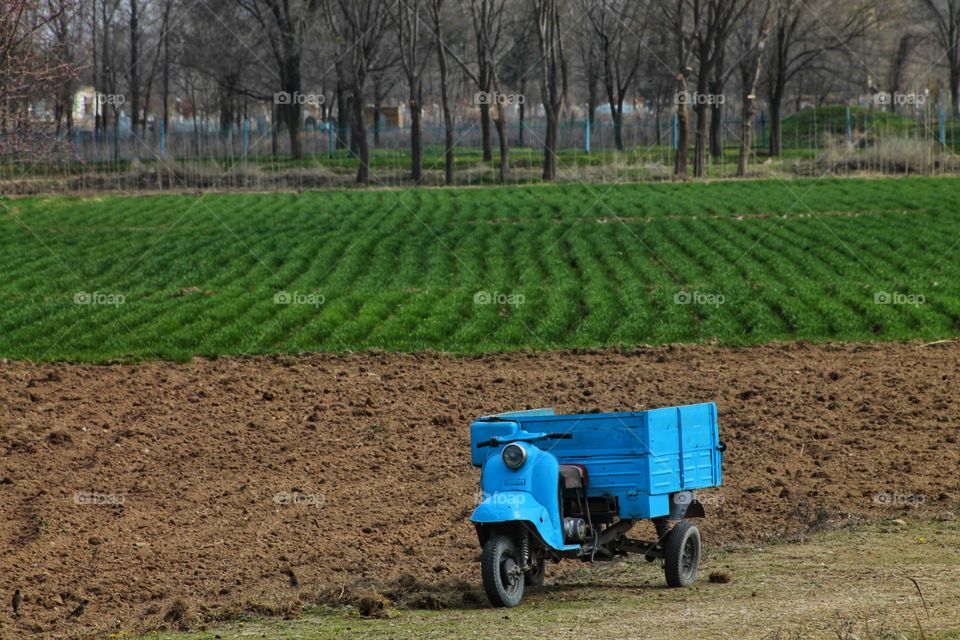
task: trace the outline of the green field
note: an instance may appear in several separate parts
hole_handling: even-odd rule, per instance
[[[960,178],[915,178],[895,180],[752,181],[700,184],[527,186],[480,189],[352,190],[296,194],[0,199],[0,356],[39,360],[185,359],[195,355],[366,349],[480,351],[703,341],[742,344],[781,339],[840,340],[943,338],[960,333]]]

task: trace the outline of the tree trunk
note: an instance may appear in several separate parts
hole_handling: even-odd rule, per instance
[[[720,158],[723,156],[722,133],[723,104],[716,102],[711,106],[710,113],[709,145],[710,155],[715,158]]]
[[[445,179],[445,185],[452,185],[454,180],[454,142],[453,121],[448,92],[448,73],[445,47],[442,40],[439,7],[434,16],[434,28],[435,36],[438,42],[437,52],[439,65],[441,92],[441,101],[445,131],[445,151],[444,155]]]
[[[275,104],[273,105],[271,116],[271,122],[272,126],[270,127],[271,141],[271,154],[274,159],[278,156],[278,126],[280,122],[279,107]],[[194,130],[196,135],[196,109],[194,109]]]
[[[950,76],[949,82],[950,86],[951,106],[954,116],[960,116],[960,63],[955,67],[951,63]]]
[[[338,78],[335,91],[336,95],[337,111],[335,145],[336,150],[345,148],[348,140],[350,127],[349,128],[350,110],[344,84],[342,77],[342,69],[339,63],[336,65]]]
[[[97,101],[99,96],[100,82],[100,77],[98,63],[97,47],[98,35],[98,20],[96,10],[96,2],[94,1],[92,7],[91,45],[92,55],[92,83],[94,91],[94,102],[93,106],[94,114],[94,140],[96,140],[101,129],[101,114],[99,105]]]
[[[356,176],[356,184],[369,185],[369,146],[367,141],[365,124],[364,119],[364,104],[362,90],[360,87],[355,85],[352,90],[353,120],[353,142],[356,148],[355,151],[359,159],[358,170]]]
[[[707,138],[708,133],[707,122],[708,112],[706,102],[699,101],[694,108],[696,118],[695,139],[694,176],[699,178],[705,175],[706,152]]]
[[[113,162],[119,162],[119,110],[114,106],[113,123]]]
[[[293,159],[302,159],[303,155],[302,143],[300,134],[301,128],[302,105],[297,98],[301,90],[300,56],[292,54],[286,57],[281,71],[281,80],[282,90],[289,97],[286,102],[279,105],[281,121],[287,126],[290,145],[290,154]]]
[[[382,109],[382,98],[378,93],[374,99],[373,113],[374,117],[374,146],[379,147],[381,140],[381,127],[380,125]]]
[[[499,147],[499,182],[506,183],[509,171],[509,142],[505,119],[502,111],[499,111],[499,115],[494,121],[498,135]]]
[[[479,104],[482,145],[482,157],[484,162],[490,162],[492,159],[491,120],[490,113],[490,104],[487,102]],[[487,91],[487,95],[492,97],[491,93]]]
[[[624,151],[623,132],[623,107],[622,100],[617,104],[615,105],[611,103],[611,114],[613,122],[614,130],[615,146],[618,151]]]
[[[347,101],[347,110],[345,117],[348,128],[348,143],[350,152],[353,156],[358,157],[360,153],[355,111],[356,105],[356,100],[352,92],[348,92]]]
[[[301,105],[297,104],[282,105],[285,113],[284,120],[288,130],[290,145],[290,154],[293,159],[303,159],[303,152],[300,133],[301,129]]]
[[[723,156],[722,139],[722,127],[723,101],[722,97],[724,85],[723,80],[725,73],[723,49],[717,53],[717,60],[714,68],[713,79],[710,85],[710,94],[714,98],[710,110],[709,147],[710,155],[715,158],[719,158]]]
[[[559,115],[554,109],[546,109],[546,125],[544,149],[544,157],[542,179],[545,181],[553,181],[556,177],[556,168],[557,160],[556,151],[559,129]]]
[[[689,140],[689,132],[688,113],[685,101],[678,101],[676,112],[677,118],[677,147],[676,151],[674,172],[677,177],[682,178],[687,178],[687,159]],[[686,94],[688,85],[686,77],[681,74],[678,77],[678,94]]]
[[[417,89],[411,88],[409,105],[411,117],[411,178],[415,183],[419,184],[422,179],[422,110]],[[413,86],[417,86],[415,82]]]
[[[163,103],[162,108],[162,118],[163,130],[166,134],[169,124],[169,91],[170,69],[169,34],[169,11],[172,6],[172,2],[168,2],[165,7],[165,11],[163,21],[163,43],[164,51],[163,55],[162,96]]]
[[[781,146],[781,117],[782,101],[783,95],[779,92],[774,92],[770,97],[769,103],[770,113],[770,131],[769,148],[771,157],[779,157],[782,151]]]
[[[524,77],[521,77],[520,94],[524,96],[524,100],[519,104],[518,113],[518,146],[521,147],[525,146],[525,139],[524,132],[526,109],[526,82]]]
[[[752,152],[752,137],[753,133],[752,128],[754,119],[757,111],[756,102],[751,91],[745,91],[743,98],[743,111],[741,127],[741,143],[738,157],[737,170],[736,176],[741,177],[746,176],[749,157]]]
[[[587,106],[588,112],[588,119],[591,129],[594,127],[595,123],[596,111],[599,100],[599,93],[597,87],[597,80],[593,77],[588,82],[588,102]]]
[[[68,94],[66,103],[67,105],[65,116],[66,122],[66,129],[68,134],[72,133],[74,124],[73,119],[73,107],[75,100],[75,95],[72,90]]]
[[[137,0],[129,0],[130,14],[130,55],[131,65],[129,71],[131,102],[130,108],[131,114],[131,130],[135,133],[140,121],[140,93],[138,68],[139,54],[139,47],[138,4]]]

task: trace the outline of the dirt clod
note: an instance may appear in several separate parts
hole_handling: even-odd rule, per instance
[[[388,617],[390,601],[381,594],[369,594],[361,597],[358,603],[358,610],[361,617],[368,618],[379,618]]]
[[[710,583],[721,584],[726,584],[732,582],[733,576],[729,570],[717,570],[710,573],[708,578]]]
[[[163,621],[173,629],[180,630],[185,630],[191,628],[197,621],[197,615],[190,605],[182,599],[175,599],[163,617]]]

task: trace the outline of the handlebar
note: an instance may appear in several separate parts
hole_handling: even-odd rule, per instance
[[[563,439],[572,439],[572,433],[554,433],[550,434],[544,434],[531,438],[519,438],[506,442],[500,442],[496,437],[492,437],[490,440],[478,443],[476,448],[494,447],[511,442],[533,442],[544,439],[552,439],[556,440]]]

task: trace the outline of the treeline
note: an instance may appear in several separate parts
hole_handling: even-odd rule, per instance
[[[938,103],[956,114],[960,104],[960,0],[561,0],[0,0],[0,158],[36,151],[74,129],[74,106],[79,87],[95,88],[94,128],[98,135],[118,135],[122,113],[129,119],[130,134],[144,136],[148,127],[168,130],[174,118],[213,119],[226,133],[250,116],[266,114],[270,136],[288,135],[291,156],[301,158],[305,111],[335,129],[337,143],[358,157],[357,183],[369,182],[369,120],[376,139],[386,105],[403,103],[409,120],[410,178],[417,182],[423,177],[423,130],[426,113],[444,127],[446,182],[453,183],[458,124],[470,110],[479,117],[484,161],[495,162],[502,181],[510,172],[509,122],[519,123],[528,143],[543,146],[543,180],[556,177],[559,125],[575,112],[592,123],[600,117],[612,125],[616,147],[623,150],[625,118],[673,114],[675,125],[661,134],[663,144],[675,142],[674,173],[679,176],[703,176],[709,156],[723,154],[723,138],[738,140],[738,173],[745,174],[756,153],[750,136],[761,108],[769,114],[769,155],[780,155],[780,124],[784,113],[808,105],[871,99],[881,109],[922,109]],[[541,135],[521,126],[532,117],[544,122]],[[740,126],[725,131],[724,111],[731,111]]]

